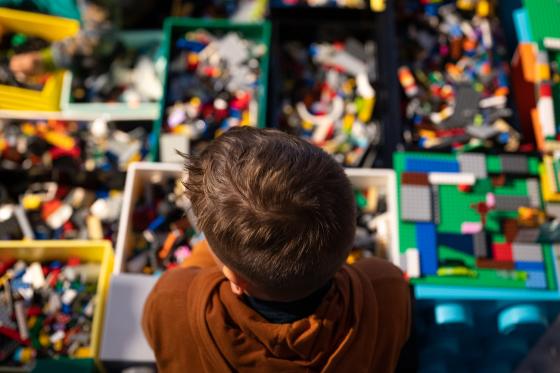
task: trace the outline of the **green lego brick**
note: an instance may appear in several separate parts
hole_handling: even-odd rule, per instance
[[[538,43],[542,47],[544,38],[547,37],[560,38],[560,2],[557,0],[524,0],[523,3],[528,15],[531,26],[531,33],[533,40]]]
[[[476,268],[476,261],[475,257],[442,245],[438,246],[438,257],[440,261],[447,260],[452,260],[454,259],[464,261],[465,265],[471,268]]]
[[[475,184],[471,193],[477,194],[483,196],[490,192],[493,192],[493,188],[491,180],[488,178],[484,178],[486,179],[478,179]]]
[[[538,175],[539,163],[540,163],[538,158],[533,157],[529,157],[528,162],[529,173],[532,175]]]
[[[415,224],[411,223],[400,223],[399,228],[400,250],[403,254],[408,248],[417,248],[416,235],[416,229]]]
[[[505,243],[506,241],[505,235],[500,233],[501,234],[493,234],[492,237],[494,243]]]
[[[555,257],[553,251],[552,245],[544,244],[543,247],[543,254],[545,266],[546,275],[547,283],[547,288],[551,290],[556,290],[558,287],[555,271],[555,267],[554,263]]]
[[[495,188],[494,193],[497,195],[525,196],[528,196],[527,184],[525,179],[517,178],[519,179],[514,179],[509,182],[504,186]]]
[[[485,230],[493,234],[498,234],[502,233],[500,220],[505,219],[514,219],[518,216],[517,212],[509,211],[490,211],[487,216],[487,224],[486,222]]]
[[[491,156],[487,156],[487,167],[488,173],[500,173],[502,172],[501,161],[499,157],[498,156],[490,155]]]

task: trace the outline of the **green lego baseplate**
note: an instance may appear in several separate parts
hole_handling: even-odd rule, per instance
[[[515,156],[525,170],[504,172],[505,159],[498,155],[477,155],[484,157],[486,177],[478,177],[468,191],[452,181],[436,183],[428,182],[430,173],[449,173],[463,175],[471,173],[460,169],[459,155],[431,153],[397,152],[394,156],[394,167],[397,174],[398,228],[401,255],[405,256],[408,249],[417,249],[420,257],[420,276],[410,279],[412,283],[451,286],[507,288],[517,289],[532,288],[546,290],[552,290],[557,288],[554,260],[551,246],[534,242],[508,241],[504,229],[504,221],[516,222],[521,230],[530,228],[520,223],[519,208],[509,210],[495,208],[488,211],[482,233],[487,237],[487,257],[482,257],[474,252],[462,251],[440,242],[440,237],[465,237],[462,227],[463,223],[481,223],[482,217],[474,206],[487,200],[489,195],[500,198],[531,201],[531,206],[519,206],[534,214],[538,214],[544,209],[538,181],[539,161],[536,157]],[[407,209],[424,208],[422,203],[416,206],[402,205],[403,187],[424,188],[431,188],[433,214],[431,219],[425,220],[422,213],[410,213]],[[437,270],[455,266],[469,269],[468,274],[439,276],[432,267],[429,275],[424,274],[423,246],[433,238],[421,236],[426,229],[426,225],[436,241]],[[527,243],[542,249],[542,259],[538,261],[532,260],[519,260],[524,254],[518,250],[520,246]],[[492,262],[508,262],[511,267],[507,269],[489,268],[478,268],[477,261],[482,259]],[[494,258],[494,244],[505,246],[505,255],[510,255],[512,259]],[[410,176],[403,184],[403,173],[426,174],[418,182],[410,181]],[[530,190],[530,183],[538,186],[538,198],[535,192]],[[403,211],[408,216],[418,216],[419,221],[403,217]],[[513,259],[512,246],[517,245],[513,251],[518,256]],[[529,265],[531,269],[522,266]],[[536,270],[540,266],[542,271]]]

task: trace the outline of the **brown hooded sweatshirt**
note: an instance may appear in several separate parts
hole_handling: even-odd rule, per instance
[[[399,270],[388,262],[378,259],[365,259],[351,266],[345,266],[336,274],[332,285],[320,305],[312,315],[291,323],[270,323],[232,292],[229,283],[212,261],[206,250],[195,250],[188,263],[189,268],[174,269],[165,273],[155,286],[145,304],[143,319],[143,326],[146,337],[156,356],[158,369],[161,373],[174,372],[335,372],[393,372],[402,346],[408,337],[410,322],[410,306],[409,289]]]

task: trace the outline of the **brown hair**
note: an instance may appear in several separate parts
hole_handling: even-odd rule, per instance
[[[234,128],[215,140],[197,157],[188,157],[186,164],[187,178],[185,184],[199,227],[204,233],[216,256],[231,269],[265,292],[280,299],[303,297],[324,285],[344,263],[354,238],[356,211],[351,185],[341,166],[327,153],[303,140],[276,130],[240,127]]]

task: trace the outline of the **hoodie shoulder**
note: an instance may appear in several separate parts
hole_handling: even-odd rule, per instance
[[[377,258],[368,258],[357,261],[353,266],[368,277],[372,282],[391,280],[391,279],[404,282],[403,274],[401,270],[391,263],[389,261]]]
[[[399,350],[402,345],[408,338],[410,330],[411,316],[411,302],[410,289],[409,285],[400,269],[388,261],[377,258],[367,258],[357,262],[352,266],[356,270],[362,273],[371,281],[372,287],[376,297],[379,309],[380,322],[388,327],[384,329],[390,330],[399,338],[395,341]],[[393,337],[386,335],[387,340]]]

